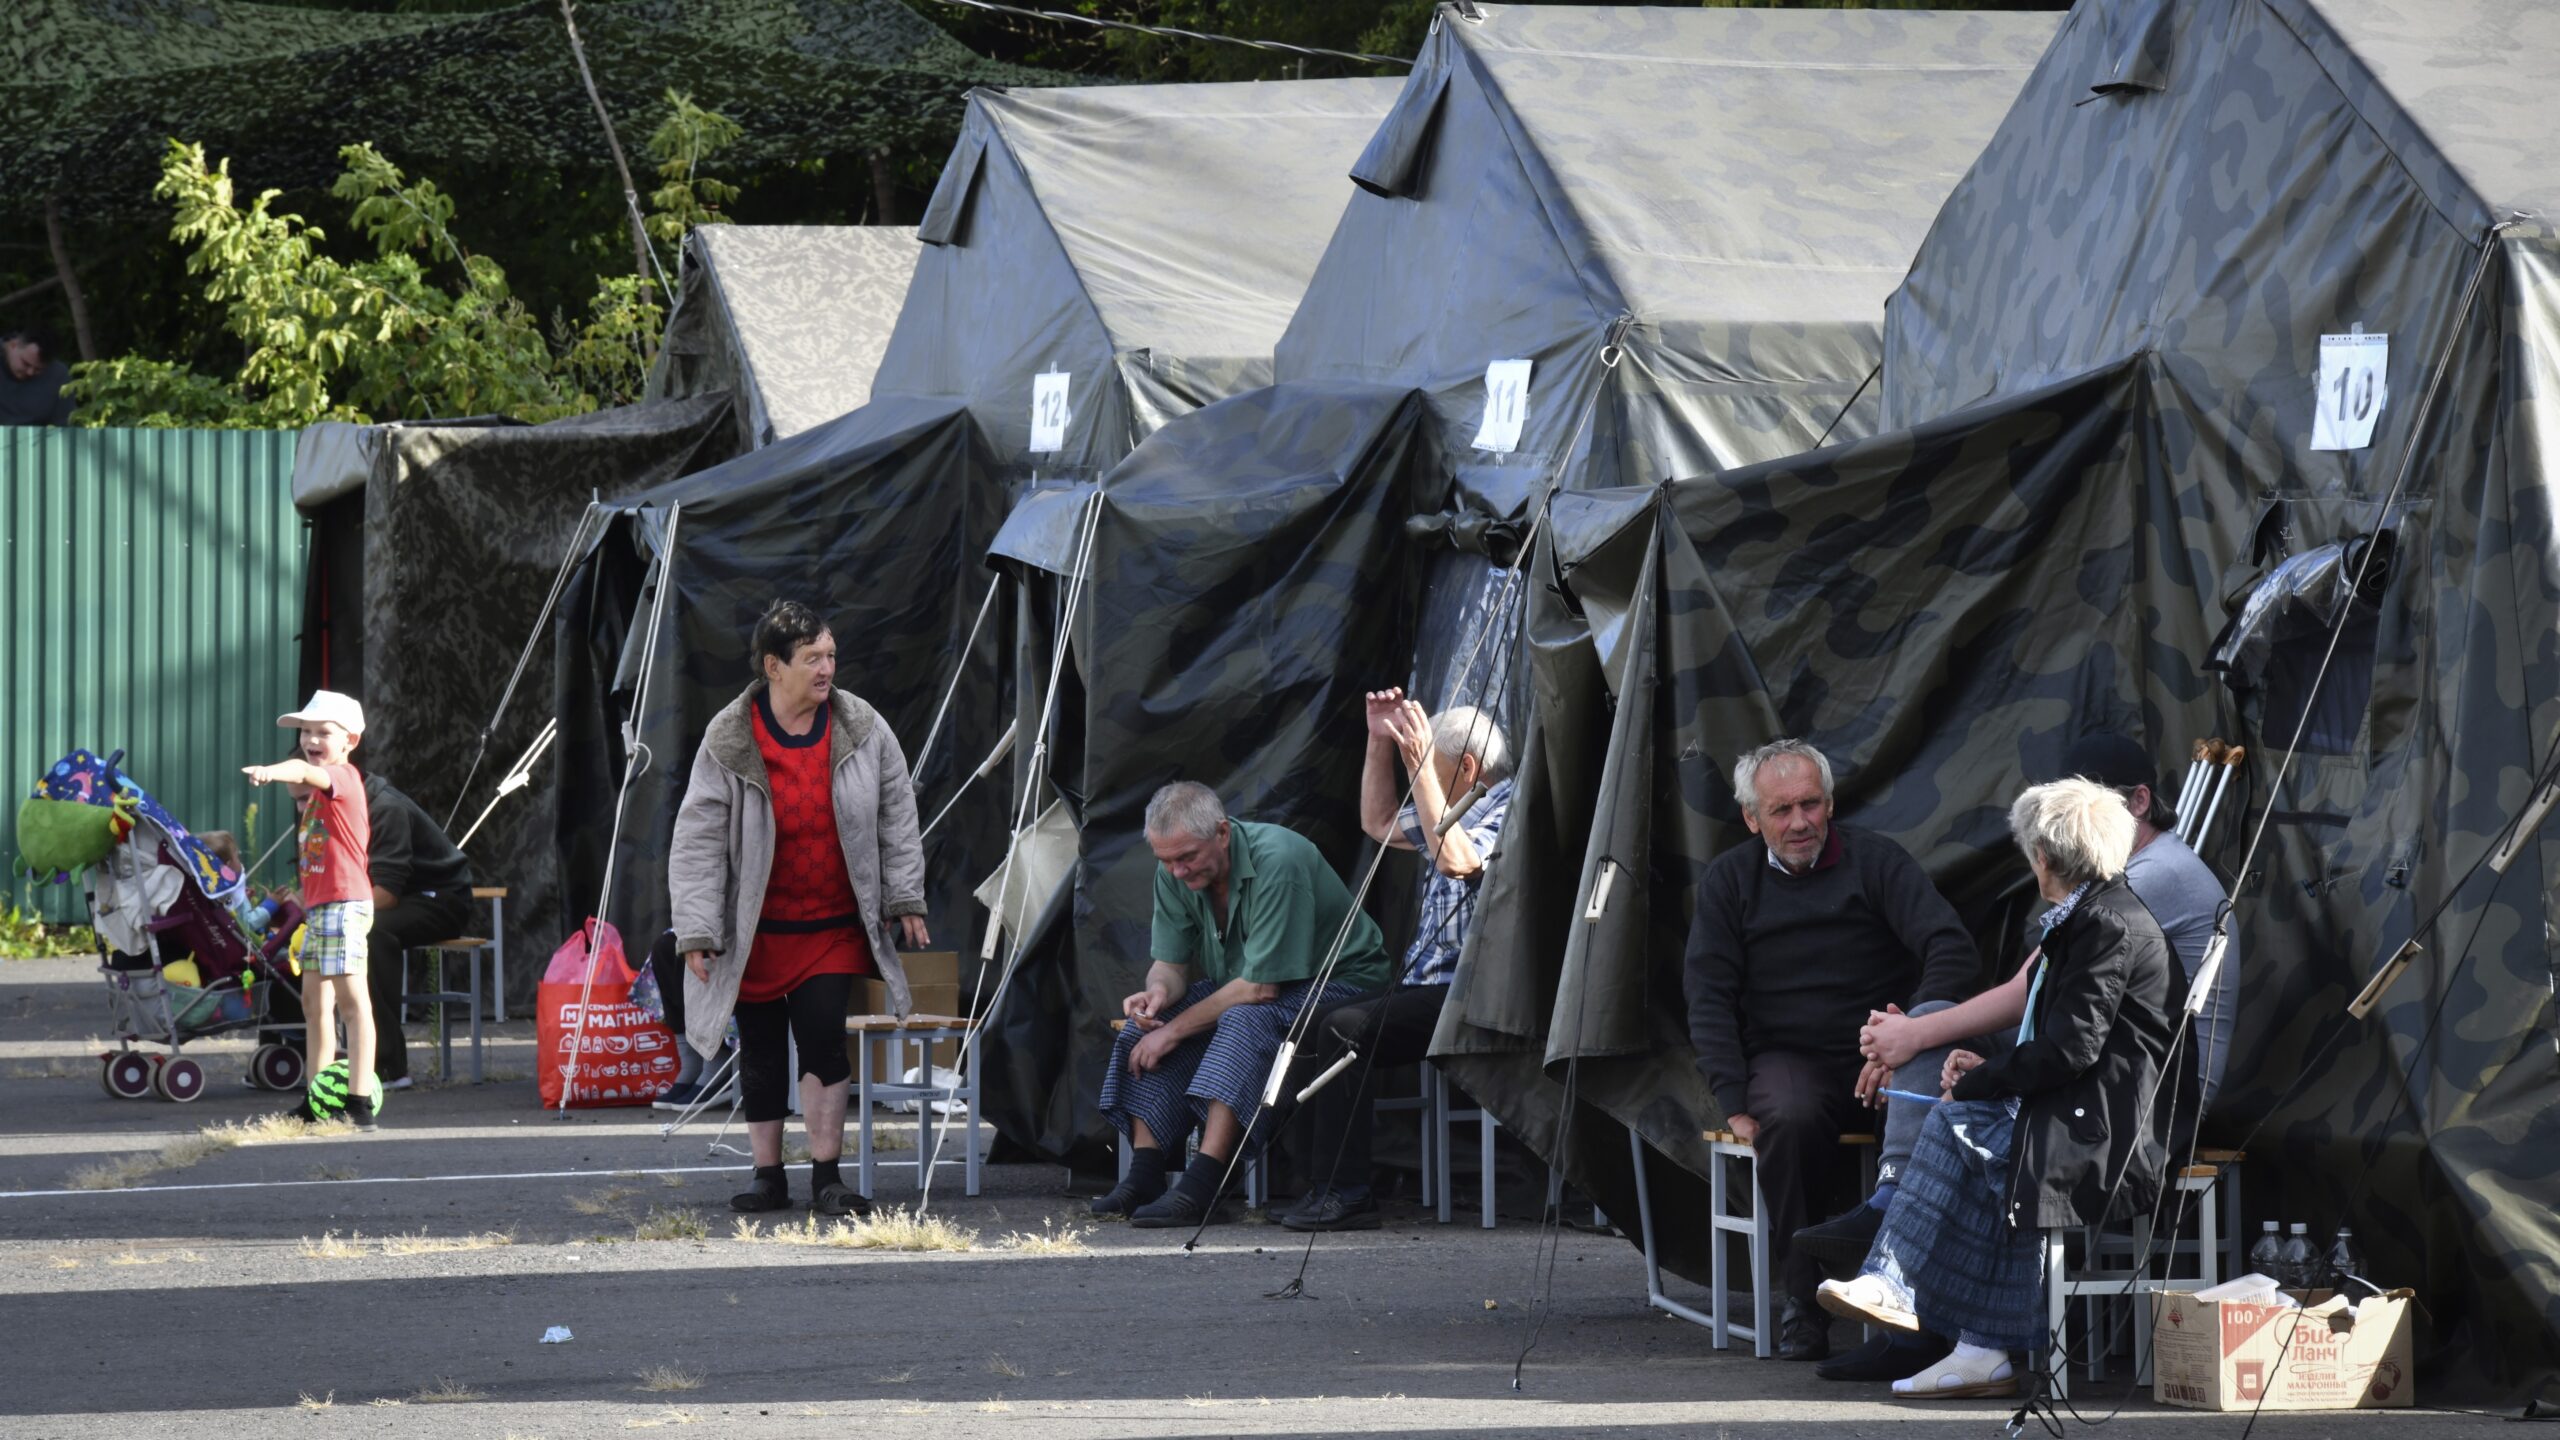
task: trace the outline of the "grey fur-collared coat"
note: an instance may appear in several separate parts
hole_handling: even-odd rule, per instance
[[[669,865],[671,912],[679,952],[713,951],[708,981],[685,974],[687,1041],[702,1055],[716,1055],[734,1009],[772,868],[775,834],[770,785],[751,719],[760,681],[715,715],[699,748],[674,828]],[[925,913],[923,852],[913,785],[903,752],[889,727],[867,703],[840,688],[832,693],[829,745],[833,806],[848,871],[877,969],[897,1015],[911,1013],[910,990],[892,938],[891,919]]]

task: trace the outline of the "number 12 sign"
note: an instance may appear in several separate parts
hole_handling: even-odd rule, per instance
[[[2340,450],[2368,448],[2387,393],[2388,335],[2358,332],[2321,335],[2314,427],[2309,447],[2314,450]]]
[[[1061,372],[1049,372],[1036,375],[1034,381],[1029,447],[1031,453],[1055,453],[1064,450],[1066,429],[1071,416],[1069,374]]]

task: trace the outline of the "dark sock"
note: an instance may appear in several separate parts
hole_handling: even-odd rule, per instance
[[[1161,1196],[1166,1186],[1166,1159],[1163,1149],[1157,1146],[1132,1146],[1131,1161],[1127,1177],[1121,1183],[1144,1203]]]
[[[1205,1150],[1195,1155],[1174,1188],[1185,1197],[1201,1207],[1207,1206],[1216,1194],[1228,1168],[1227,1159],[1209,1154]]]
[[[813,1196],[822,1193],[829,1185],[841,1185],[840,1159],[820,1160],[811,1161],[811,1184]]]
[[[1879,1184],[1866,1202],[1869,1207],[1881,1213],[1888,1211],[1898,1188],[1897,1182],[1886,1181]]]

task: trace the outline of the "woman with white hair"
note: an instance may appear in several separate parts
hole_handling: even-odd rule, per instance
[[[2011,827],[2047,902],[2042,950],[2015,1047],[1992,1059],[1959,1050],[1945,1064],[1942,1101],[1934,1108],[1859,1277],[1820,1287],[1826,1310],[1890,1329],[1958,1337],[1954,1352],[1893,1387],[1911,1399],[2006,1396],[2018,1390],[2009,1352],[2045,1349],[2041,1228],[2103,1223],[2149,1212],[2159,1196],[2167,1163],[2166,1129],[2174,1098],[2160,1083],[2175,1027],[2177,965],[2159,927],[2122,879],[2136,830],[2121,797],[2095,783],[2076,779],[2030,788],[2012,806]]]

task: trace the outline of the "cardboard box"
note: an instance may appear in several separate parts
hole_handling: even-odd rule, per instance
[[[2155,1399],[2165,1404],[2215,1411],[2262,1409],[2287,1411],[2406,1407],[2413,1404],[2410,1303],[2414,1292],[2405,1289],[2363,1300],[2350,1314],[2346,1298],[2316,1292],[2303,1308],[2263,1303],[2201,1301],[2189,1292],[2167,1291],[2156,1296],[2152,1345]]]
[[[960,986],[959,958],[956,952],[918,952],[899,956],[909,983],[913,1014],[953,1016],[964,1014],[969,999]],[[859,980],[852,995],[850,1015],[884,1015],[891,1012],[885,985],[877,979]],[[874,1037],[874,1077],[889,1078],[893,1048],[903,1053],[904,1063],[899,1072],[915,1063],[913,1045],[896,1046],[888,1037]],[[933,1063],[940,1066],[957,1065],[957,1042],[946,1041],[933,1046]],[[851,1048],[856,1042],[848,1036],[848,1059],[859,1065],[859,1058]]]

